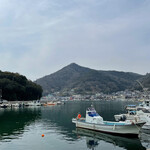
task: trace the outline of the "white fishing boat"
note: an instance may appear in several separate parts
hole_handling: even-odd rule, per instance
[[[63,105],[66,104],[62,101],[57,101],[57,105]]]
[[[136,105],[127,105],[125,109],[126,113],[122,114],[120,114],[114,115],[116,121],[120,121],[131,120],[135,120],[136,111],[137,109],[136,110]]]
[[[148,99],[146,100],[145,100],[140,104],[139,105],[138,107],[137,105],[137,109],[141,109],[149,113],[150,113],[150,100]]]
[[[21,107],[21,104],[17,103],[12,103],[11,106],[12,107],[18,108]]]
[[[146,111],[140,108],[137,108],[137,112],[136,116],[138,116],[141,121],[145,121],[146,122],[142,128],[145,129],[150,130],[150,112],[148,111]]]
[[[114,122],[108,121],[104,121],[102,117],[97,113],[93,106],[92,106],[86,110],[86,118],[81,118],[81,117],[80,113],[77,118],[73,118],[72,121],[72,122],[76,124],[76,127],[81,128],[97,131],[98,131],[111,134],[123,136],[137,137],[141,128],[144,124],[146,122],[138,122],[134,123],[127,120],[127,121]]]
[[[39,100],[34,100],[36,101],[28,102],[28,106],[41,106],[41,104]]]
[[[2,104],[4,103],[0,104],[0,108],[7,108],[7,104]]]
[[[0,104],[0,108],[8,108],[9,107],[10,109],[11,105],[10,103],[7,102],[9,101],[4,101]]]
[[[149,108],[146,108],[150,106],[142,105],[137,106],[135,105],[127,105],[126,109],[126,113],[122,114],[120,114],[114,115],[116,121],[122,121],[129,120],[135,122],[139,121],[143,121],[146,122],[143,126],[142,128],[145,129],[150,129],[150,115]]]

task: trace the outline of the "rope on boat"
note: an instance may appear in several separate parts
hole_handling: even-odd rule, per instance
[[[139,131],[140,129],[136,124],[137,120],[136,119],[134,124],[134,121],[130,120],[131,124],[136,126]]]
[[[133,124],[136,126],[139,131],[140,131],[140,128],[135,124],[137,123]]]

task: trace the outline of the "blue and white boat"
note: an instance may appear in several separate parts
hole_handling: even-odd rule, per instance
[[[109,121],[104,121],[102,117],[97,113],[93,106],[92,106],[86,110],[86,118],[79,118],[81,117],[74,118],[73,117],[72,122],[75,123],[77,128],[82,128],[97,131],[111,134],[123,136],[138,137],[138,135],[142,126],[146,123],[144,122],[138,122],[134,123],[128,120],[124,121],[115,122]]]

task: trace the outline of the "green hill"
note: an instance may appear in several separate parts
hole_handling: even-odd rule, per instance
[[[50,75],[48,75],[35,81],[35,83],[36,83],[42,86],[43,90],[43,94],[46,95],[46,94],[59,91],[60,92],[68,91],[72,90],[76,93],[78,94],[95,93],[97,92],[110,93],[127,89],[131,88],[134,84],[136,80],[142,77],[142,75],[137,74],[128,72],[108,71],[100,71],[82,67],[74,63],[71,64],[54,73]]]
[[[5,99],[10,101],[23,100],[32,100],[39,99],[42,95],[42,90],[41,86],[29,80],[24,76],[17,73],[5,72],[0,71],[0,97],[2,94],[2,99]]]

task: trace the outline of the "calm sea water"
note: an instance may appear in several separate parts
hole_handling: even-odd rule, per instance
[[[132,139],[115,136],[99,133],[81,129],[76,129],[74,124],[72,124],[71,119],[76,116],[79,111],[84,117],[86,108],[90,106],[92,102],[68,102],[64,105],[44,107],[31,108],[17,109],[0,109],[0,150],[51,150],[49,149],[56,150],[85,150],[89,149],[112,150],[144,150],[149,147],[150,149],[150,134],[146,133],[142,133],[139,139]],[[100,115],[106,120],[114,120],[114,114],[123,113],[125,105],[129,104],[133,104],[133,102],[109,101],[101,101],[99,102],[93,102],[95,108]],[[40,136],[44,133],[44,137]]]

